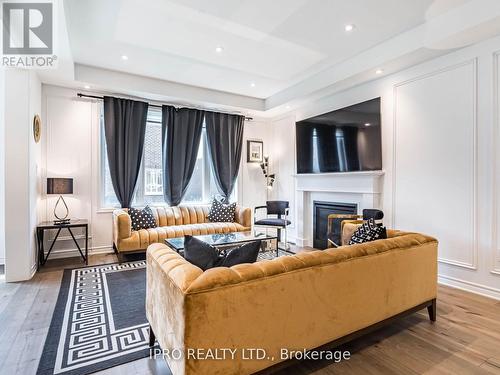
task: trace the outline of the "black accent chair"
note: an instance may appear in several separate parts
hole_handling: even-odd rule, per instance
[[[284,242],[284,246],[283,250],[288,250],[287,235],[287,226],[291,224],[291,220],[288,220],[289,210],[289,201],[267,201],[265,206],[259,206],[255,207],[254,212],[254,227],[268,228],[272,228],[277,230],[278,243],[276,248],[277,256],[279,255],[279,243],[281,239],[281,231],[284,230],[285,234]],[[266,212],[266,218],[257,220],[257,211],[265,208]],[[277,217],[270,217],[270,215],[275,216]]]
[[[362,214],[363,221],[364,220],[368,220],[372,218],[375,220],[382,220],[384,217],[383,211],[382,211],[378,209],[363,209]]]

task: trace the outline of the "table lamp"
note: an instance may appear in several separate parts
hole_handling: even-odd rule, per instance
[[[54,215],[57,220],[53,220],[55,225],[61,225],[69,223],[70,219],[68,218],[69,210],[67,205],[62,195],[67,194],[73,194],[73,178],[47,178],[47,194],[58,194],[59,196],[55,205],[54,210]],[[57,212],[57,208],[60,202],[65,206],[66,212],[65,216],[63,217],[58,216]]]

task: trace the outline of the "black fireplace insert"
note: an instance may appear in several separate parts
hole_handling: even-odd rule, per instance
[[[317,249],[326,249],[328,246],[328,215],[333,214],[349,214],[356,215],[358,210],[357,204],[349,203],[327,202],[321,201],[313,201],[313,247]]]

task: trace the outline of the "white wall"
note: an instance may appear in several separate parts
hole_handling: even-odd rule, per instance
[[[5,69],[0,67],[0,162],[0,232],[0,265],[5,264]]]
[[[498,93],[500,78],[499,63],[500,39],[498,37],[413,67],[402,72],[367,83],[317,101],[299,109],[292,115],[275,120],[272,125],[276,133],[274,149],[279,149],[284,142],[288,145],[282,154],[294,156],[294,125],[296,121],[376,97],[382,96],[382,111],[383,165],[384,170],[382,204],[386,215],[385,224],[401,229],[423,232],[439,238],[439,272],[440,282],[494,297],[500,299],[500,220],[496,219],[500,208],[499,185],[500,168],[498,148],[500,99]],[[290,188],[295,182],[290,170],[292,163],[289,159],[280,158],[279,171],[280,183]],[[292,196],[294,192],[288,191],[283,196]]]
[[[33,139],[32,122],[35,114],[40,113],[41,85],[36,73],[26,70],[6,70],[5,75],[5,131],[4,135],[5,149],[5,164],[4,168],[5,182],[4,198],[5,202],[5,214],[8,219],[4,222],[5,232],[6,281],[28,280],[36,270],[36,251],[35,228],[39,218],[37,211],[37,203],[40,180],[39,175],[39,164],[41,156],[40,144],[36,145]]]
[[[295,159],[295,117],[290,115],[283,118],[278,119],[271,124],[273,144],[272,147],[271,157],[274,162],[274,170],[276,173],[276,181],[271,194],[271,199],[285,200],[290,202],[290,218],[296,218],[291,220],[291,224],[288,228],[288,239],[293,242],[295,241],[297,227],[297,215],[302,215],[302,212],[297,212],[295,207],[296,195],[296,182],[292,175],[294,175],[296,170]]]
[[[295,121],[376,97],[382,96],[382,111],[383,163],[384,169],[382,202],[387,224],[401,229],[423,231],[440,239],[439,270],[441,282],[500,298],[500,221],[497,214],[500,209],[499,185],[498,136],[500,99],[498,93],[500,74],[498,59],[500,48],[500,37],[484,42],[325,98],[300,108],[296,112],[269,122],[253,121],[246,124],[242,166],[239,181],[239,199],[243,205],[251,207],[265,203],[266,196],[263,177],[258,165],[246,163],[246,139],[263,139],[265,151],[270,157],[272,171],[277,173],[277,180],[269,197],[289,200],[292,204],[293,223],[301,212],[294,212],[295,195]],[[99,138],[96,104],[76,98],[76,91],[44,85],[43,93],[44,121],[47,127],[44,148],[44,176],[71,173],[75,178],[75,197],[70,203],[71,213],[91,220],[91,245],[95,251],[109,250],[111,243],[111,212],[99,210]],[[49,218],[53,203],[48,199],[41,203],[44,218]],[[72,249],[71,242],[62,241],[58,250]]]
[[[32,276],[37,266],[38,258],[37,253],[36,226],[41,220],[41,213],[39,209],[39,202],[41,198],[42,186],[42,171],[41,167],[42,157],[42,152],[41,141],[37,144],[34,140],[33,135],[33,120],[36,114],[41,115],[41,83],[35,72],[29,72],[29,121],[28,126],[30,134],[28,138],[29,144],[29,185],[29,226],[31,235],[29,239],[30,241],[29,247],[31,250],[31,274]]]
[[[270,192],[266,185],[266,180],[259,163],[247,163],[247,140],[254,140],[263,141],[263,152],[265,156],[269,156],[270,169],[272,173],[276,161],[273,156],[272,144],[275,144],[271,141],[272,137],[272,129],[266,121],[246,121],[245,124],[243,146],[238,184],[239,194],[239,200],[242,205],[248,207],[252,207],[264,205]]]
[[[72,219],[86,219],[91,223],[89,230],[89,253],[95,253],[112,251],[112,210],[101,209],[100,186],[100,137],[99,120],[101,103],[77,98],[77,91],[53,86],[43,85],[42,90],[42,115],[43,121],[46,125],[46,133],[42,143],[43,151],[42,160],[43,168],[42,179],[45,183],[47,177],[69,177],[74,179],[74,195],[64,197]],[[75,245],[68,232],[62,232],[54,247],[51,258],[79,255]],[[46,195],[46,187],[44,183],[39,204],[41,216],[45,220],[54,220],[53,210],[58,196]],[[84,246],[84,235],[83,230],[75,231],[75,235],[81,247]],[[46,246],[50,246],[54,233],[52,233]]]
[[[42,176],[43,181],[48,177],[74,177],[74,194],[66,199],[72,218],[88,219],[91,223],[89,233],[90,238],[89,245],[91,253],[108,252],[112,251],[112,209],[102,209],[100,193],[100,140],[99,117],[101,102],[77,98],[78,91],[49,85],[43,85],[42,102],[42,118],[46,127],[43,139]],[[245,206],[253,206],[265,203],[265,182],[259,165],[246,163],[246,139],[259,139],[264,141],[265,150],[267,153],[269,130],[269,124],[261,121],[245,122],[244,142],[238,187],[238,200]],[[56,242],[51,258],[73,256],[79,255],[69,234],[65,233]],[[47,196],[43,186],[42,197],[39,203],[40,213],[44,220],[52,220],[56,196]],[[82,238],[82,233],[76,238]]]

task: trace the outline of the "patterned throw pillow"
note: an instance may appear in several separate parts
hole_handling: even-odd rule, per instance
[[[236,203],[226,204],[222,202],[215,198],[214,198],[209,212],[208,216],[207,216],[210,222],[234,222]]]
[[[136,231],[142,229],[154,228],[158,226],[157,225],[152,211],[148,205],[143,209],[130,208],[128,212],[131,218],[131,222],[132,230]]]
[[[362,224],[354,233],[349,241],[349,245],[357,244],[362,243],[368,242],[380,239],[384,239],[387,238],[386,228],[379,226],[375,223],[374,219],[369,219]]]

